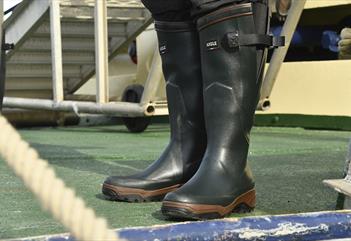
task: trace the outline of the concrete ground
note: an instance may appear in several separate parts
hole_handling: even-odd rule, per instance
[[[169,129],[167,124],[151,125],[143,134],[131,134],[122,126],[80,127],[25,129],[19,130],[22,135],[55,169],[60,177],[82,197],[100,216],[106,217],[113,228],[118,228],[161,224],[171,222],[164,219],[160,212],[160,203],[145,203],[137,204],[133,203],[111,202],[104,199],[100,192],[102,183],[105,177],[112,174],[123,175],[134,173],[148,166],[160,153],[167,144],[169,136]],[[331,210],[335,208],[337,194],[322,184],[322,179],[341,178],[347,147],[351,132],[307,130],[296,128],[274,128],[260,127],[253,129],[251,138],[252,142],[249,158],[256,179],[258,198],[258,204],[255,211],[249,215],[281,214],[327,210]],[[22,183],[4,163],[0,160],[0,239],[41,235],[65,232],[66,230],[48,214],[41,210],[40,205]]]

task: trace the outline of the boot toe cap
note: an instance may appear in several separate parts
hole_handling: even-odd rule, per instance
[[[115,186],[123,187],[140,189],[149,190],[153,190],[157,189],[166,188],[173,185],[180,184],[174,180],[170,179],[155,180],[151,179],[146,179],[131,177],[109,176],[104,182],[104,184]]]
[[[109,177],[104,180],[104,184],[113,185],[113,186],[130,187],[137,188],[147,186],[148,181],[131,177],[112,176]]]
[[[166,195],[163,201],[165,202],[169,202],[186,203],[192,203],[192,197],[191,199],[190,195],[184,195],[180,192],[174,191],[175,192],[171,192]]]

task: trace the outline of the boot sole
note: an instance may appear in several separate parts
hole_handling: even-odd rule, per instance
[[[109,197],[110,200],[114,201],[137,202],[156,202],[161,201],[168,192],[170,192],[174,191],[180,187],[181,185],[179,184],[164,188],[155,190],[148,190],[133,188],[131,188],[116,186],[104,183],[102,188],[102,192],[105,196]]]
[[[236,198],[232,203],[225,207],[218,205],[196,204],[191,204],[178,202],[168,201],[164,201],[161,210],[164,215],[171,218],[191,220],[202,220],[211,219],[222,218],[232,213],[244,213],[251,212],[255,208],[256,202],[256,197],[255,190],[253,189]]]

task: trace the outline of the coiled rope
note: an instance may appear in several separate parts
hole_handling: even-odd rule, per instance
[[[62,223],[71,233],[76,239],[89,241],[94,240],[100,240],[121,241],[113,231],[108,229],[107,222],[104,218],[98,218],[93,210],[87,207],[83,200],[77,196],[73,190],[67,187],[63,181],[57,177],[53,169],[46,160],[40,159],[38,154],[33,148],[29,147],[29,144],[22,139],[19,134],[8,122],[4,117],[0,115],[0,153],[7,163],[24,182],[24,183],[35,195],[40,201],[44,209],[50,211],[54,217]]]

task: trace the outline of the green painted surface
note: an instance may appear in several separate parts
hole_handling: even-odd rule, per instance
[[[135,204],[105,201],[100,194],[101,184],[106,176],[112,174],[130,174],[143,169],[156,158],[168,142],[169,132],[168,125],[151,125],[147,131],[141,134],[131,134],[122,126],[113,126],[82,128],[77,127],[59,128],[25,129],[20,131],[23,137],[45,158],[52,164],[60,177],[64,179],[68,186],[75,188],[77,192],[99,215],[107,218],[113,228],[118,228],[136,226],[143,226],[166,223],[159,211],[161,203],[149,203]],[[348,142],[351,132],[305,130],[297,128],[272,128],[260,127],[254,129],[251,138],[252,142],[249,158],[256,178],[258,197],[258,205],[255,212],[248,215],[279,214],[327,210],[334,210],[337,194],[322,185],[322,180],[330,178],[341,178]],[[4,163],[0,161],[0,239],[48,234],[65,232],[66,230],[41,209],[38,203],[22,183]]]
[[[300,127],[314,129],[319,129],[340,130],[351,131],[351,116],[329,116],[313,115],[291,114],[257,114],[255,118],[255,125],[258,126],[284,127]]]
[[[351,131],[351,116],[337,116],[315,115],[291,114],[269,114],[262,112],[258,112],[255,116],[255,126],[278,127],[297,127],[313,129],[332,130],[338,130]],[[168,123],[168,116],[156,116],[152,118],[154,123]],[[122,121],[117,123],[122,124]]]

